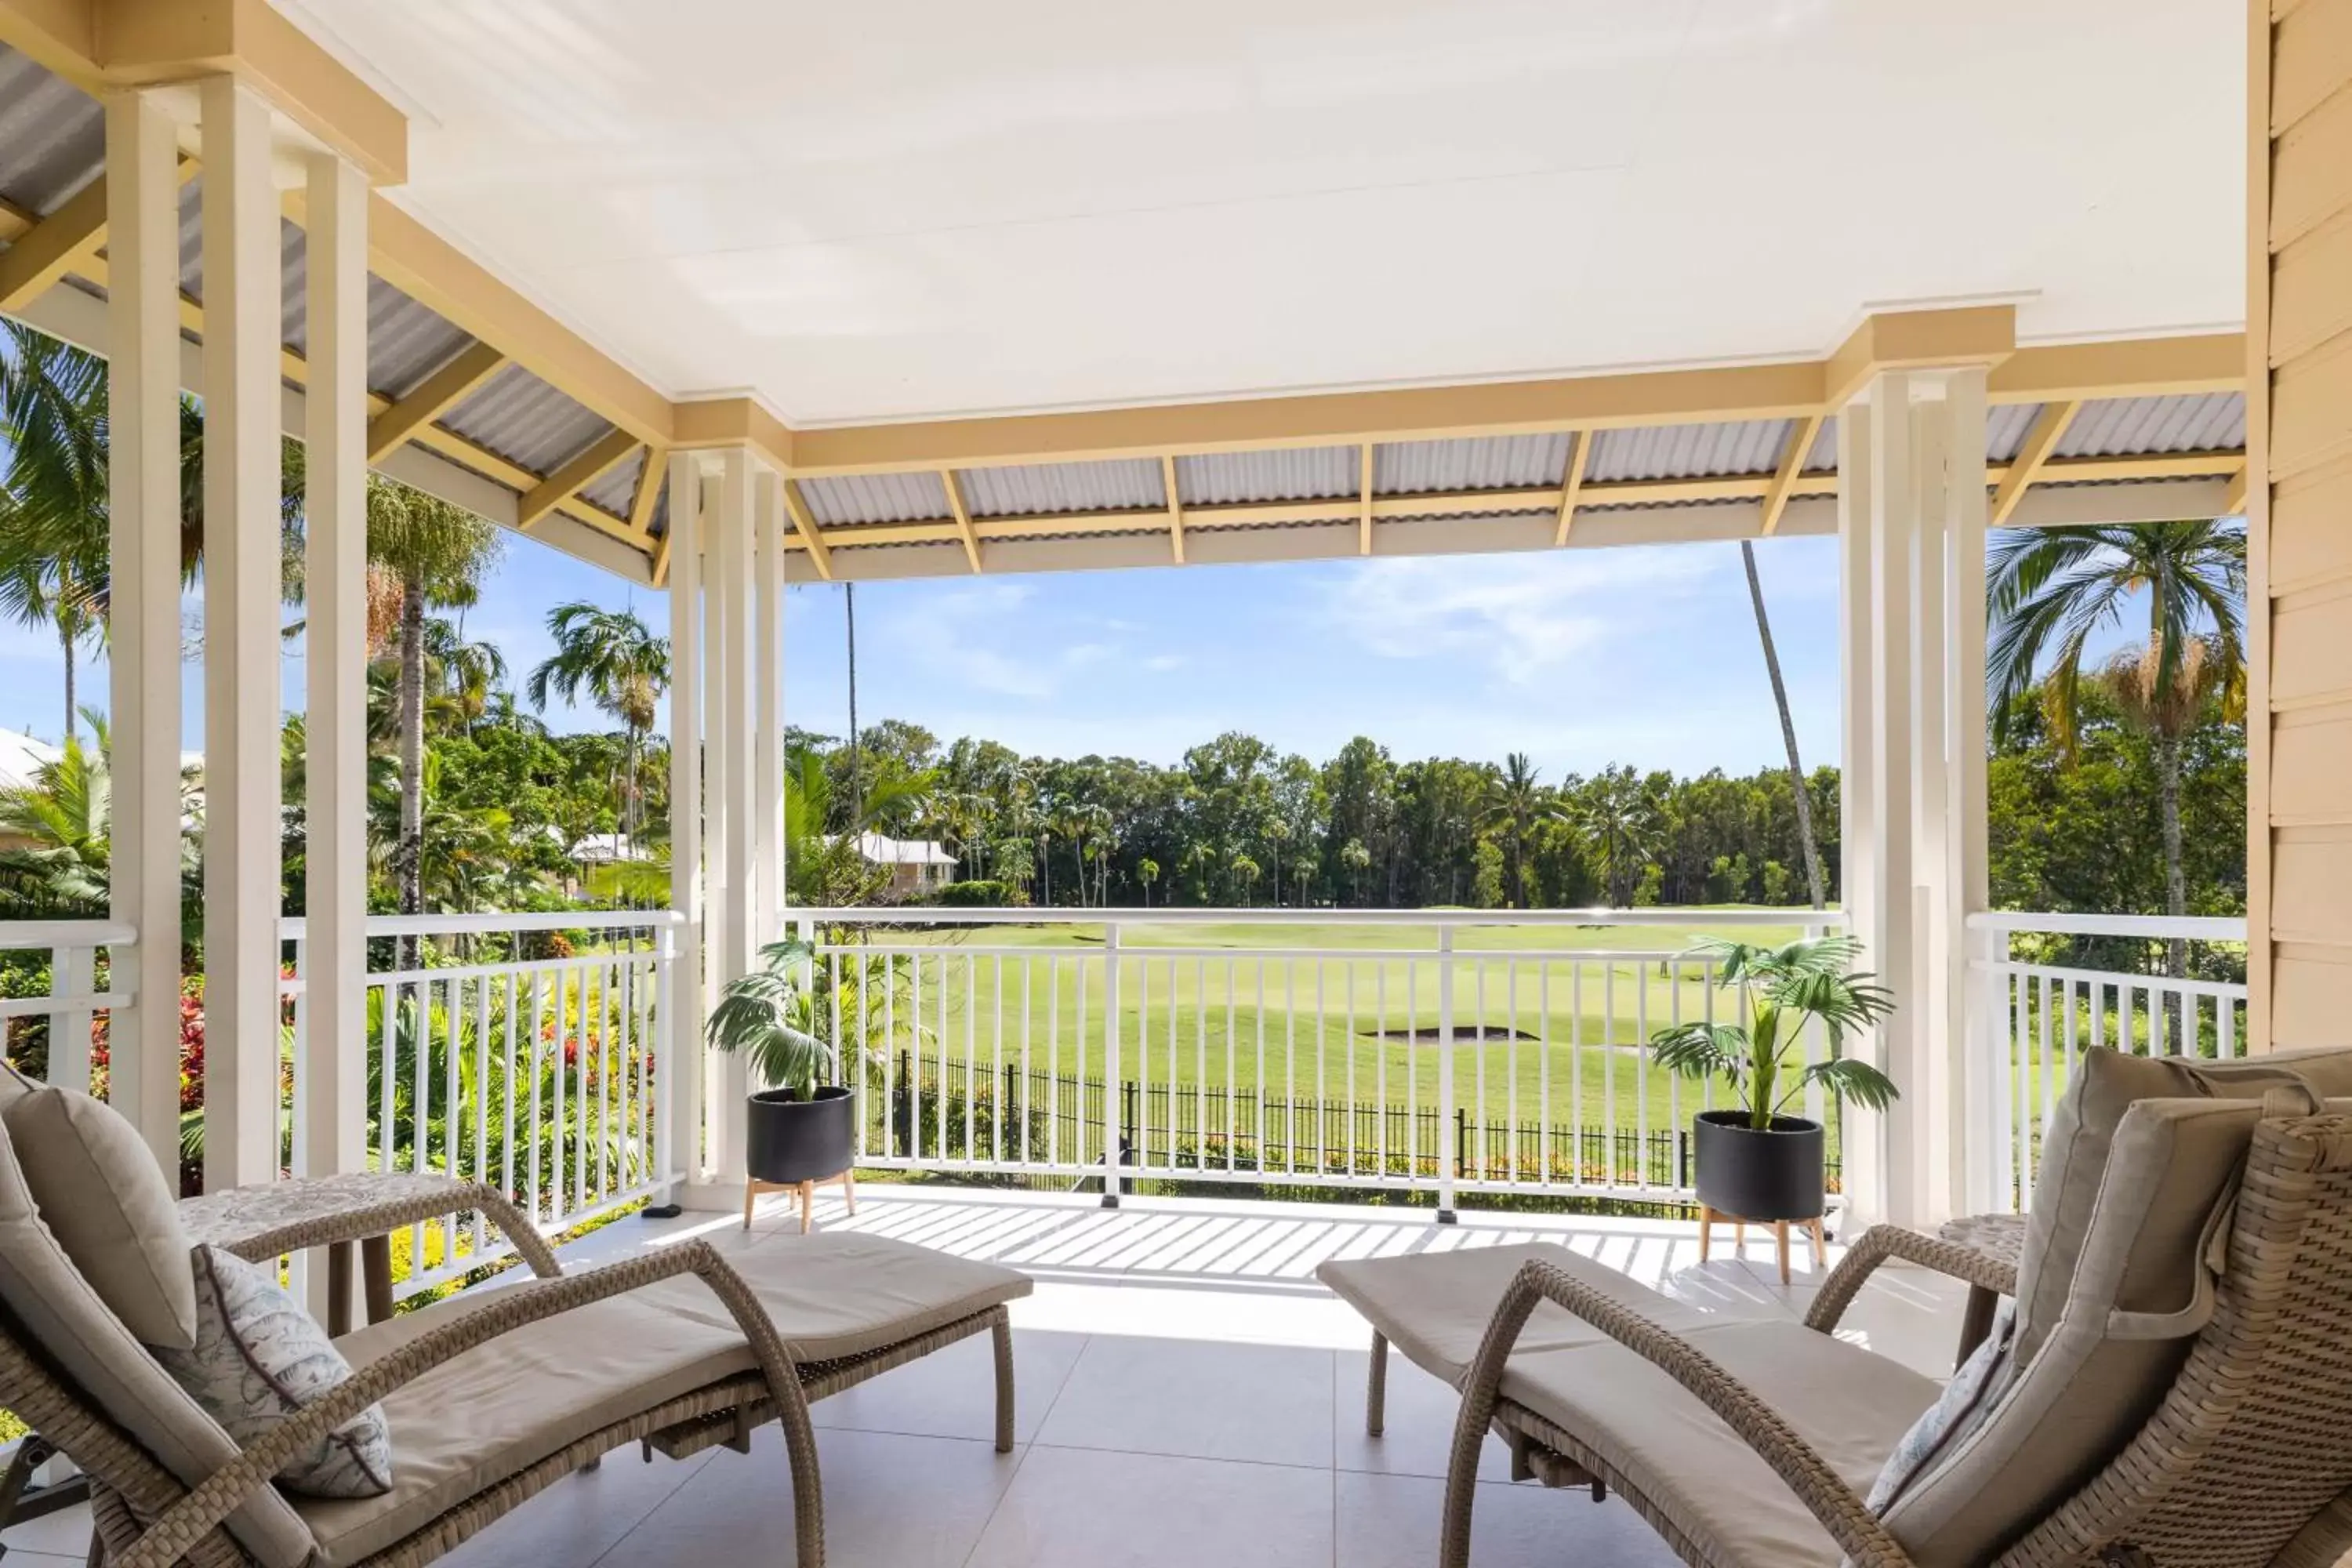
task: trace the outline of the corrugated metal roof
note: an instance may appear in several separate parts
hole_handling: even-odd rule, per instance
[[[1665,426],[1634,429],[1603,430],[1597,435],[1585,478],[1591,482],[1769,473],[1775,468],[1794,421],[1780,419]]]
[[[1152,459],[1121,459],[1098,462],[1045,464],[961,470],[959,477],[969,510],[976,516],[1024,515],[1068,511],[1109,510],[1166,507],[1160,465]]]
[[[618,516],[628,517],[634,504],[638,477],[642,471],[646,455],[644,447],[639,447],[614,468],[581,489],[582,498]]]
[[[1562,480],[1571,437],[1563,433],[1381,444],[1374,451],[1374,493],[1387,495],[1556,486]]]
[[[1803,471],[1811,472],[1835,471],[1838,459],[1838,420],[1834,415],[1824,418],[1803,464]]]
[[[369,378],[371,389],[397,399],[473,341],[469,335],[383,279],[371,276],[369,282]]]
[[[2032,404],[1992,405],[1987,411],[1987,454],[1990,461],[2007,461],[2013,458],[2041,411],[2042,405]]]
[[[508,363],[441,419],[440,424],[517,464],[543,475],[581,451],[612,427],[609,422],[516,364]]]
[[[104,152],[103,110],[97,101],[12,47],[0,45],[0,196],[36,215],[46,216],[102,172]]]
[[[1227,453],[1177,458],[1176,464],[1180,496],[1184,506],[1217,505],[1323,499],[1359,493],[1360,453],[1355,446]]]
[[[2054,448],[2060,457],[2102,457],[2148,453],[2225,450],[2242,447],[2245,440],[2245,400],[2241,393],[2214,394],[2095,400],[2084,403]]]
[[[935,472],[918,472],[836,477],[816,477],[798,481],[801,493],[814,521],[824,526],[943,520],[951,515],[942,481]],[[976,507],[969,474],[961,479],[969,505]]]

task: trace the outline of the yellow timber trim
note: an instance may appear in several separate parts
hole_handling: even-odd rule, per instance
[[[1567,545],[1589,468],[1595,433],[1584,430],[1570,432],[1570,448],[1566,460],[1558,510],[1554,542],[1556,547]]]
[[[12,311],[23,306],[69,273],[86,273],[105,241],[110,192],[103,174],[68,199],[47,217],[35,220],[15,236],[5,254],[0,254],[0,311]],[[178,164],[178,177],[184,184],[197,173],[194,160],[183,156]]]
[[[1175,458],[1164,454],[1160,460],[1173,562],[1180,565],[1185,563],[1185,516],[1179,489]],[[970,535],[971,523],[959,499],[957,502],[957,515]],[[978,570],[976,544],[972,546],[974,556],[974,569]]]
[[[401,184],[407,177],[407,127],[404,114],[262,0],[212,0],[200,5],[185,0],[0,0],[0,38],[94,97],[113,87],[156,85],[227,72],[245,81],[315,141],[352,160],[375,184]]]
[[[2242,514],[2247,503],[2250,487],[2249,468],[2242,464],[2231,478],[2223,500],[2223,515]]]
[[[957,475],[952,468],[940,471],[940,479],[957,524],[971,569],[975,574],[982,570],[978,535]],[[1181,561],[1181,534],[1177,560]],[[799,514],[795,513],[796,526]]]
[[[629,520],[630,527],[640,535],[649,535],[654,512],[666,479],[667,452],[656,447],[647,447],[633,500]]]
[[[1579,509],[1614,508],[1697,502],[1763,501],[1779,479],[1769,474],[1581,484],[1575,499]],[[2236,451],[2065,459],[2043,464],[2036,483],[2114,483],[2136,480],[2224,478],[2243,462]],[[1564,487],[1376,496],[1370,505],[1373,520],[1557,512],[1567,492]],[[1143,534],[1165,526],[1165,512],[1158,508],[976,517],[972,528],[981,542],[1065,535]],[[1305,524],[1360,524],[1365,505],[1360,494],[1307,500],[1185,508],[1187,533],[1202,530]],[[835,548],[959,542],[962,530],[952,519],[880,524],[845,524],[818,530],[803,525],[802,538],[817,537],[829,553]],[[1837,492],[1836,474],[1800,472],[1788,485],[1788,500],[1830,498]],[[2007,462],[1987,466],[1987,485],[1998,486],[2012,468]]]
[[[2084,401],[2112,397],[2178,395],[2237,392],[2245,387],[2247,339],[2242,331],[2021,348],[1988,374],[1988,397],[1998,404]]]
[[[811,516],[795,478],[785,478],[782,486],[786,505],[795,527],[797,542],[810,552],[820,577],[829,581],[834,576],[830,544]],[[948,537],[956,538],[959,533],[950,523]]]
[[[1819,435],[1825,416],[1814,415],[1798,422],[1780,464],[1763,494],[1759,534],[1768,538],[1776,533],[1786,506],[1803,470],[1803,465]]]
[[[611,470],[642,445],[628,431],[615,428],[596,438],[579,453],[566,460],[520,497],[518,503],[517,526],[526,531],[562,502],[575,499],[579,490]]]
[[[508,362],[503,353],[488,343],[474,342],[466,347],[369,422],[366,459],[373,466],[464,399]]]
[[[1997,365],[2011,357],[2016,350],[2014,305],[1998,305],[1880,312],[1872,314],[1830,355],[1824,366],[1824,405],[1832,409],[1846,403],[1871,375],[1883,371],[1968,365]]]
[[[37,216],[15,203],[0,198],[0,242],[13,244],[19,239],[40,221]]]
[[[691,400],[677,403],[673,409],[673,449],[699,449],[749,446],[782,472],[793,468],[795,434],[754,398],[738,396]]]
[[[1374,498],[1374,447],[1367,442],[1360,447],[1359,463],[1359,553],[1368,557],[1373,552]]]
[[[2081,407],[2078,402],[2067,401],[2045,405],[2026,435],[2016,456],[2002,477],[1991,502],[1987,526],[2002,527],[2019,504]]]

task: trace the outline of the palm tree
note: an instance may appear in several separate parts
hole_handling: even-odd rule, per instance
[[[1355,886],[1356,900],[1360,906],[1363,901],[1363,876],[1371,864],[1371,855],[1360,839],[1351,838],[1342,845],[1339,852],[1339,864],[1350,874]]]
[[[544,710],[551,690],[569,703],[585,688],[597,708],[624,724],[627,742],[627,782],[623,791],[624,831],[634,834],[637,827],[638,762],[644,741],[658,716],[660,700],[670,680],[670,648],[667,639],[655,636],[632,609],[610,610],[582,601],[558,605],[547,617],[557,652],[534,668],[525,690],[534,708]]]
[[[1248,907],[1251,892],[1262,873],[1257,862],[1245,852],[1237,852],[1232,859],[1231,868],[1233,874],[1242,888],[1244,907]]]
[[[2167,914],[2187,914],[2179,805],[2182,742],[2215,694],[2232,713],[2243,707],[2247,534],[2236,521],[2192,520],[2138,524],[2065,526],[2005,533],[1991,547],[1987,603],[1992,627],[1987,673],[1995,734],[2005,739],[2040,675],[2041,702],[2053,734],[2070,759],[2078,744],[2078,706],[2090,640],[2120,622],[2135,594],[2147,594],[2149,629],[2145,651],[2120,656],[2102,677],[2129,718],[2150,734],[2157,766],[2167,879]],[[2177,977],[2187,973],[2186,941],[2168,943],[2167,971]]]
[[[1812,826],[1810,795],[1801,764],[1793,721],[1760,584],[1752,542],[1742,539],[1740,545],[1748,589],[1765,662],[1779,716],[1789,767],[1795,812],[1811,908],[1818,910],[1826,907],[1823,872]]]
[[[856,636],[854,583],[844,582],[845,631],[848,736],[848,766],[851,793],[850,814],[854,823],[862,823],[865,817],[864,795],[857,710],[856,639]]]
[[[1592,779],[1571,807],[1570,817],[1598,865],[1611,907],[1630,907],[1640,875],[1657,851],[1657,817],[1630,765],[1603,770]]]
[[[1144,893],[1144,904],[1147,910],[1150,906],[1150,889],[1160,875],[1161,868],[1158,861],[1147,856],[1138,860],[1137,874]]]
[[[378,569],[399,588],[397,707],[400,815],[392,868],[401,913],[423,911],[424,734],[425,700],[426,612],[428,605],[463,607],[478,599],[480,582],[503,548],[497,526],[442,500],[372,475],[368,489],[370,552]]]
[[[1503,773],[1491,778],[1480,811],[1481,827],[1504,829],[1507,842],[1512,872],[1515,909],[1528,909],[1524,853],[1529,831],[1538,818],[1557,815],[1557,809],[1546,802],[1538,773],[1527,753],[1514,752],[1507,754]]]

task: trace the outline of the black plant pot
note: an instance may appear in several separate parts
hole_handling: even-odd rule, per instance
[[[792,1184],[836,1175],[851,1167],[856,1120],[856,1098],[851,1088],[821,1085],[812,1100],[802,1100],[795,1089],[782,1089],[756,1092],[747,1099],[747,1174],[756,1181],[778,1184]]]
[[[1803,1118],[1774,1117],[1769,1131],[1754,1130],[1745,1111],[1718,1110],[1700,1113],[1694,1123],[1696,1191],[1699,1204],[1726,1216],[1764,1222],[1816,1218],[1824,1213],[1824,1141],[1822,1124]]]

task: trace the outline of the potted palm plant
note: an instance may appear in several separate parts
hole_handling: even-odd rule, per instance
[[[706,1038],[716,1049],[745,1057],[756,1078],[771,1086],[753,1092],[747,1100],[745,1226],[750,1226],[755,1199],[762,1191],[794,1190],[800,1198],[802,1231],[808,1231],[814,1186],[836,1182],[844,1186],[855,1213],[854,1179],[850,1173],[856,1123],[856,1099],[852,1088],[823,1079],[838,1068],[838,1052],[814,1032],[814,948],[795,937],[762,947],[755,968],[725,986],[706,1024]]]
[[[1838,934],[1808,938],[1774,947],[1702,937],[1692,951],[1717,965],[1719,984],[1740,999],[1738,1022],[1685,1022],[1653,1032],[1649,1045],[1659,1065],[1687,1079],[1722,1079],[1738,1101],[1738,1108],[1698,1112],[1693,1128],[1697,1196],[1706,1220],[1717,1216],[1780,1224],[1794,1221],[1817,1221],[1824,1210],[1824,1142],[1822,1123],[1785,1112],[1811,1086],[1819,1085],[1830,1100],[1881,1110],[1899,1094],[1892,1081],[1874,1066],[1842,1054],[1848,1035],[1887,1016],[1894,997],[1871,973],[1851,968],[1862,947],[1852,936]],[[1823,1060],[1807,1063],[1801,1041],[1805,1025],[1819,1021],[1828,1047]]]

